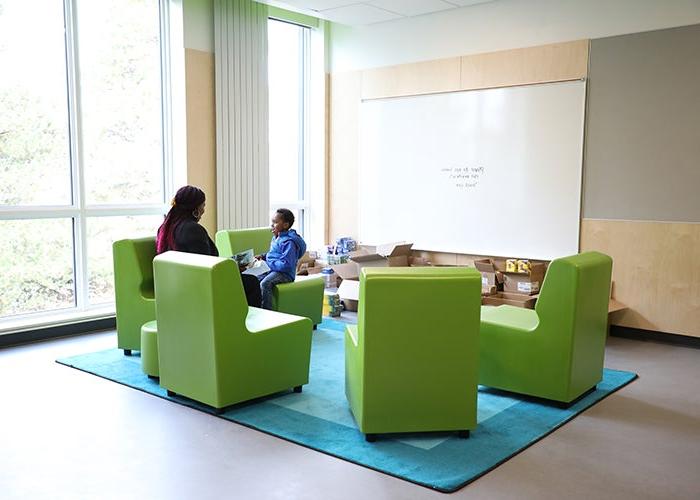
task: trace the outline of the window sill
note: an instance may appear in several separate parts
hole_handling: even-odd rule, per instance
[[[0,320],[0,336],[4,335],[31,331],[40,329],[53,328],[115,317],[115,310],[114,303],[102,306],[98,306],[86,310],[78,311],[73,309],[65,311],[57,311],[32,315],[26,315],[19,317]]]

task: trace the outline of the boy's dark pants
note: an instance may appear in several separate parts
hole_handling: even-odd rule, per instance
[[[262,308],[270,310],[272,309],[272,299],[274,287],[278,284],[289,283],[293,281],[288,275],[275,271],[271,271],[264,274],[259,277],[260,281],[260,285],[259,287],[262,294]]]

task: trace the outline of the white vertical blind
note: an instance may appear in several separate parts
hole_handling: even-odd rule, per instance
[[[217,229],[234,229],[267,225],[269,212],[268,119],[267,47],[267,6],[250,0],[214,0],[217,151]]]

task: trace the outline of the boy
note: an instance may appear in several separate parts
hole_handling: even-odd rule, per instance
[[[266,261],[271,271],[260,276],[260,285],[262,296],[262,307],[267,310],[272,309],[272,296],[274,287],[278,284],[293,282],[295,280],[297,261],[306,252],[306,245],[303,239],[291,228],[295,220],[293,213],[287,209],[282,208],[277,210],[272,220],[271,230],[274,235],[268,253],[257,257]]]

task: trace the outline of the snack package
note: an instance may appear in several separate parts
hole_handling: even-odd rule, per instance
[[[531,270],[531,265],[529,260],[525,259],[522,259],[517,261],[517,272],[522,273],[529,273]]]
[[[324,295],[324,299],[322,308],[322,312],[323,316],[338,317],[341,315],[342,307],[340,299],[338,293],[332,293],[326,292]]]

